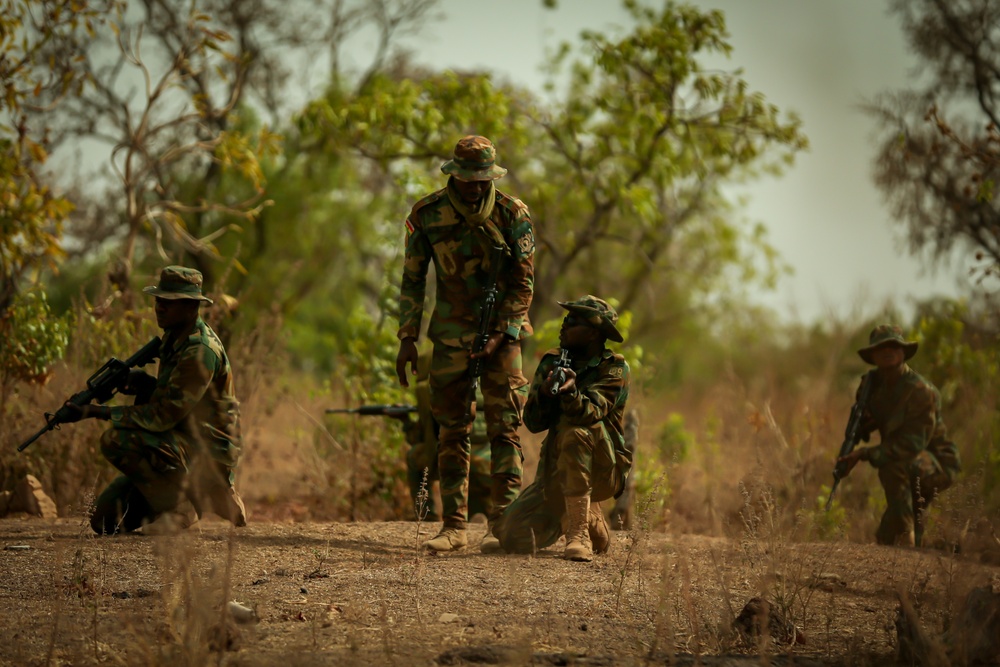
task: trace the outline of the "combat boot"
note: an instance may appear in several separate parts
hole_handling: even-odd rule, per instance
[[[423,543],[423,545],[426,549],[437,552],[442,552],[457,551],[468,545],[467,529],[463,529],[444,527],[437,536]]]
[[[487,525],[487,531],[480,544],[480,552],[486,554],[493,554],[504,553],[499,540],[494,533],[494,528],[497,522],[490,520]]]
[[[589,510],[588,519],[588,531],[594,554],[603,554],[607,552],[610,545],[610,532],[602,511],[599,505],[592,503]]]
[[[593,558],[593,551],[589,531],[588,523],[590,499],[589,495],[565,498],[567,523],[566,540],[566,546],[564,552],[564,559],[583,562],[590,562]]]
[[[244,504],[241,497],[234,487],[228,487],[217,492],[217,498],[213,498],[213,504],[216,509],[216,513],[228,520],[236,527],[245,527],[247,524],[246,512]]]
[[[194,507],[190,501],[184,500],[173,509],[162,513],[150,522],[143,524],[140,530],[145,535],[173,535],[185,530],[197,522],[198,516]]]

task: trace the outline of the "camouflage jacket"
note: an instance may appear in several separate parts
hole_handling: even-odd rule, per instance
[[[874,384],[869,398],[868,411],[870,419],[866,425],[866,430],[878,430],[881,443],[865,450],[862,456],[877,468],[891,462],[904,462],[912,459],[925,449],[934,454],[944,468],[956,471],[960,469],[957,447],[947,438],[947,430],[941,414],[941,397],[936,387],[903,363],[901,376],[890,384],[882,380],[878,372],[874,374]]]
[[[548,431],[542,446],[547,448],[561,422],[574,426],[587,427],[602,423],[613,445],[618,465],[627,475],[632,463],[632,453],[625,447],[624,428],[624,416],[630,388],[630,368],[624,357],[606,349],[599,355],[580,363],[574,360],[571,365],[576,375],[576,392],[552,397],[542,391],[542,384],[559,359],[559,349],[551,349],[544,354],[534,374],[523,416],[525,426],[533,433]]]
[[[433,260],[436,274],[436,305],[431,318],[428,334],[432,341],[455,347],[468,346],[477,333],[487,277],[482,265],[485,252],[472,230],[451,204],[445,187],[415,203],[406,221],[407,234],[404,267],[400,290],[398,338],[418,337],[423,310],[428,265]],[[494,330],[518,338],[532,334],[528,313],[533,293],[533,264],[534,242],[529,211],[524,202],[496,190],[496,202],[490,219],[503,236],[511,253],[500,273]]]
[[[186,441],[196,446],[200,443],[215,459],[234,466],[242,443],[239,422],[239,404],[235,396],[233,375],[225,349],[215,332],[199,317],[194,333],[182,340],[167,335],[161,346],[156,387],[147,404],[112,407],[110,417],[114,427],[146,430],[153,432],[178,431]]]

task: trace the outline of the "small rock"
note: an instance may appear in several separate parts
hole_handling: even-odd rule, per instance
[[[454,622],[458,620],[458,615],[453,613],[444,613],[439,617],[438,622],[443,623],[450,623]]]
[[[27,545],[8,545],[3,548],[8,551],[28,551],[31,547]]]
[[[230,601],[227,605],[228,612],[235,622],[242,624],[257,623],[259,619],[255,610],[239,603],[235,601]]]

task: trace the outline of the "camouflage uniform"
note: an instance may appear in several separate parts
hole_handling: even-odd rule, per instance
[[[525,426],[533,433],[548,431],[543,442],[535,479],[503,514],[494,530],[503,548],[507,552],[526,553],[551,545],[564,533],[565,498],[587,496],[595,503],[622,494],[632,465],[632,454],[626,446],[624,434],[625,409],[629,394],[630,368],[624,357],[607,349],[588,359],[572,359],[571,367],[576,374],[576,391],[552,397],[541,389],[559,357],[559,349],[553,349],[544,354],[535,372],[524,413]],[[597,301],[593,296],[564,305],[564,307]],[[620,335],[613,340],[621,341]]]
[[[416,388],[418,415],[417,420],[407,420],[404,425],[404,433],[410,448],[406,456],[408,481],[412,500],[417,502],[421,485],[424,481],[424,470],[428,471],[427,490],[430,495],[430,485],[439,478],[437,459],[439,426],[431,413],[430,404],[430,388],[428,382],[420,381]],[[491,487],[491,459],[490,444],[482,411],[477,411],[470,439],[470,466],[468,508],[469,515],[482,514],[488,517],[492,512]],[[440,512],[430,503],[423,519],[429,521],[440,521]]]
[[[433,346],[430,376],[431,410],[440,427],[438,457],[444,527],[464,530],[468,517],[468,490],[471,424],[465,415],[471,380],[468,371],[470,349],[476,335],[484,299],[488,266],[486,247],[500,245],[505,249],[498,281],[498,302],[491,329],[505,334],[505,340],[485,363],[481,383],[487,432],[491,445],[492,519],[517,496],[520,487],[523,459],[518,433],[528,383],[522,372],[520,339],[532,333],[527,313],[533,293],[533,232],[528,208],[519,200],[495,189],[492,182],[507,171],[495,165],[495,149],[487,139],[470,135],[457,142],[454,159],[442,165],[442,172],[464,181],[490,181],[489,189],[476,211],[469,211],[457,197],[450,179],[449,186],[417,201],[406,220],[406,251],[400,292],[399,339],[418,338],[423,311],[428,267],[433,261],[436,278],[436,304],[427,330]]]
[[[234,473],[241,449],[238,402],[235,396],[232,370],[222,343],[208,325],[198,317],[194,332],[180,339],[169,332],[161,344],[159,367],[154,389],[131,406],[115,406],[110,409],[111,428],[101,436],[101,452],[123,475],[114,480],[99,496],[91,522],[96,533],[134,530],[165,512],[172,511],[185,496],[190,499],[199,515],[207,508],[239,525],[245,525],[242,504],[233,487]],[[189,268],[173,266],[163,269],[158,286],[143,290],[160,298],[186,298],[212,302],[201,294],[201,273]]]
[[[925,509],[938,494],[951,486],[961,471],[960,458],[955,444],[949,440],[941,412],[941,398],[938,389],[903,362],[897,377],[887,381],[877,370],[873,372],[873,384],[867,408],[867,422],[863,425],[866,432],[877,430],[880,436],[880,444],[861,450],[860,457],[876,468],[885,493],[887,508],[881,519],[876,535],[878,544],[922,544]],[[880,345],[897,344],[903,347],[906,360],[916,353],[917,343],[904,341],[900,328],[881,324],[871,333],[870,346],[859,351],[862,358],[871,363],[871,351]]]

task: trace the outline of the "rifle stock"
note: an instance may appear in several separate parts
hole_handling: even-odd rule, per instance
[[[124,362],[112,357],[87,380],[87,388],[71,396],[67,401],[81,407],[95,402],[103,404],[110,400],[124,385],[132,368],[150,363],[159,356],[161,338],[154,337]],[[46,425],[31,437],[18,446],[17,451],[21,452],[47,432],[56,429],[71,418],[71,414],[64,404],[54,414],[45,413]]]
[[[840,480],[846,476],[848,472],[846,464],[840,462],[840,459],[850,454],[861,439],[860,428],[872,389],[874,371],[870,371],[863,376],[856,400],[852,406],[848,422],[845,431],[845,437],[839,451],[833,472],[834,481],[826,505],[826,512],[831,508],[834,495]]]

